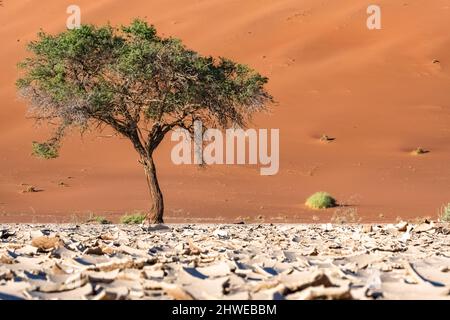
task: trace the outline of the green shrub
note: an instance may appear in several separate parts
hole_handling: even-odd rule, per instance
[[[49,159],[53,159],[58,157],[58,150],[56,146],[52,144],[48,143],[41,143],[34,141],[32,144],[33,155],[40,158]]]
[[[127,214],[121,217],[120,222],[123,224],[139,224],[143,223],[146,218],[146,216],[145,214],[137,213],[135,214],[131,214],[129,215]]]
[[[335,207],[336,205],[336,200],[329,194],[325,192],[317,192],[309,197],[306,201],[305,205],[308,207],[312,209],[321,209]]]
[[[450,222],[450,203],[446,204],[448,205],[443,205],[441,208],[439,215],[439,218],[441,221]]]

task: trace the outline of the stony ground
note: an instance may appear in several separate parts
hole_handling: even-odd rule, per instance
[[[0,299],[449,299],[450,279],[450,227],[428,221],[418,225],[411,225],[402,222],[396,225],[176,225],[150,227],[115,225],[0,225]]]

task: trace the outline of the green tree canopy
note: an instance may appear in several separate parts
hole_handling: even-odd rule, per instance
[[[265,109],[272,99],[264,87],[268,80],[250,68],[227,59],[201,55],[187,48],[178,39],[159,37],[154,27],[141,20],[136,20],[128,26],[121,27],[84,25],[77,29],[65,31],[56,35],[39,32],[37,40],[30,43],[28,47],[32,55],[19,65],[23,72],[17,83],[20,95],[29,101],[29,112],[37,120],[57,125],[53,136],[45,143],[35,144],[38,156],[47,149],[51,151],[47,158],[56,157],[64,135],[72,127],[79,128],[83,132],[90,128],[102,129],[107,126],[131,141],[144,167],[152,199],[151,221],[162,222],[164,206],[153,160],[153,153],[168,132],[175,128],[184,128],[192,132],[194,121],[199,120],[206,126],[213,127],[246,126],[254,113]]]

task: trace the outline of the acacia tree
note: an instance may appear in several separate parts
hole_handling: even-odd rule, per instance
[[[54,133],[49,140],[43,143],[33,142],[34,154],[45,158],[56,158],[64,135],[73,127],[83,132],[89,129],[103,129],[110,126],[117,134],[129,139],[138,154],[140,162],[143,166],[152,201],[147,221],[153,223],[163,223],[164,202],[157,178],[153,155],[155,150],[168,132],[176,128],[184,128],[193,133],[194,121],[199,120],[206,126],[222,128],[232,126],[244,127],[254,113],[265,109],[272,99],[263,86],[269,80],[246,66],[224,58],[215,59],[209,56],[203,56],[185,47],[179,39],[159,37],[154,27],[141,20],[135,20],[128,26],[119,27],[84,25],[80,28],[53,35],[40,32],[37,40],[28,44],[31,55],[19,65],[22,73],[17,83],[19,94],[29,102],[29,113],[36,121],[54,125]]]

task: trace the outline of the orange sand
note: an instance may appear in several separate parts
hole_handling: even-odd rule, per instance
[[[250,65],[270,78],[269,89],[278,102],[272,114],[257,116],[254,127],[280,128],[280,171],[275,177],[260,176],[258,167],[220,166],[202,169],[192,166],[173,166],[170,161],[171,142],[166,140],[156,155],[161,186],[165,195],[167,221],[197,220],[233,221],[237,218],[264,216],[265,221],[313,222],[313,218],[328,222],[335,210],[314,212],[304,208],[303,202],[313,191],[328,191],[366,221],[390,221],[399,216],[405,219],[421,216],[436,216],[437,209],[450,198],[450,0],[381,0],[383,30],[370,32],[366,27],[366,8],[373,1],[353,0],[342,1],[292,0],[136,0],[132,1],[102,0],[96,1],[78,0],[82,13],[82,23],[129,23],[133,17],[143,17],[156,26],[160,33],[181,38],[188,46],[205,54],[225,56]],[[115,217],[124,213],[148,208],[148,196],[143,174],[131,145],[123,139],[102,137],[94,133],[81,138],[76,134],[67,138],[59,159],[45,161],[31,158],[31,141],[45,138],[47,130],[33,126],[33,121],[25,118],[26,103],[17,100],[14,83],[17,76],[16,63],[26,56],[25,46],[41,28],[50,33],[65,29],[66,7],[74,1],[50,0],[6,0],[0,10],[0,105],[0,221],[64,221],[84,217],[90,212]],[[24,182],[44,191],[35,193],[21,193]],[[431,152],[415,158],[408,153],[419,146]],[[323,133],[337,139],[327,144],[317,141]],[[59,186],[60,181],[69,187]]]

